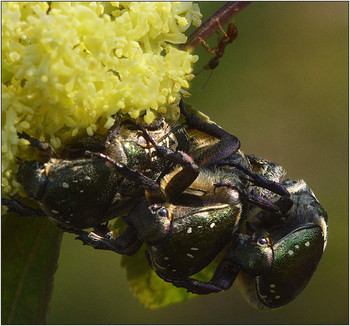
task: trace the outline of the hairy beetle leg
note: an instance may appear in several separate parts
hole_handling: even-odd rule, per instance
[[[218,143],[210,147],[203,156],[204,158],[199,162],[199,166],[208,165],[218,162],[232,155],[237,152],[240,147],[240,142],[236,136],[232,135],[213,123],[208,123],[202,120],[194,114],[190,114],[186,109],[184,105],[182,98],[179,104],[181,113],[185,116],[188,126],[197,130],[208,134],[220,140]]]

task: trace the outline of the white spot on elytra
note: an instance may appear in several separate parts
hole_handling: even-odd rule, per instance
[[[210,228],[214,228],[215,227],[215,223],[213,222],[210,226]]]
[[[192,228],[190,226],[187,230],[187,233],[192,233]]]
[[[305,244],[306,247],[310,246],[310,242],[308,240]]]
[[[293,250],[288,250],[288,253],[291,257],[294,253]]]
[[[69,184],[65,182],[63,182],[62,185],[63,188],[69,188]]]
[[[187,253],[186,255],[191,258],[193,258],[195,257],[191,254]]]

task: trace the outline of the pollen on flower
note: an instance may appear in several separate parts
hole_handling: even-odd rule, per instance
[[[190,2],[53,2],[2,2],[2,9],[2,188],[5,193],[13,194],[19,191],[19,185],[15,178],[18,168],[16,157],[26,160],[34,159],[35,150],[28,150],[28,142],[19,139],[17,133],[25,130],[29,135],[48,142],[56,149],[68,142],[75,136],[105,131],[113,125],[111,118],[118,111],[133,118],[143,116],[145,121],[149,123],[159,114],[168,114],[173,117],[174,108],[193,77],[192,67],[199,57],[180,50],[174,46],[186,42],[187,38],[183,33],[192,25],[199,26],[201,17],[198,5]]]

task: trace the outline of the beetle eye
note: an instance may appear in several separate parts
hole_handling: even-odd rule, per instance
[[[155,212],[159,209],[159,205],[155,204],[152,205],[147,208],[153,212]]]
[[[258,240],[258,244],[260,245],[264,245],[263,246],[267,244],[268,244],[268,240],[265,238],[261,238]]]
[[[168,217],[168,211],[167,209],[163,207],[164,208],[159,209],[158,214],[160,217]]]

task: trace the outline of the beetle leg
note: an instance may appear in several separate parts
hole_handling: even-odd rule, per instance
[[[2,198],[1,200],[1,204],[7,206],[9,212],[14,212],[18,214],[19,216],[24,217],[33,217],[33,218],[46,216],[44,213],[39,210],[33,208],[20,202],[20,201],[13,199]]]
[[[217,183],[213,185],[216,187],[227,187],[235,190],[238,191],[240,196],[241,200],[247,203],[252,205],[257,206],[265,210],[270,211],[275,213],[279,213],[279,207],[273,203],[273,202],[266,198],[262,196],[258,195],[254,193],[249,193],[245,190],[243,190],[232,184],[228,182],[224,183]]]
[[[199,281],[195,279],[189,278],[182,280],[173,280],[166,278],[157,272],[157,275],[163,279],[164,281],[172,283],[174,286],[187,289],[187,292],[196,293],[194,294],[202,295],[219,292],[230,288],[235,280],[240,270],[240,265],[234,263],[228,259],[226,259],[219,264],[213,276],[209,282]]]
[[[192,157],[184,152],[180,151],[175,151],[165,146],[159,145],[157,141],[149,134],[148,130],[142,127],[143,126],[138,126],[143,133],[145,139],[153,145],[157,151],[159,156],[181,166],[181,168],[176,168],[162,178],[161,183],[161,187],[166,198],[170,202],[174,199],[190,186],[197,177],[199,173],[199,167],[194,161]]]
[[[238,163],[234,162],[223,161],[215,164],[218,166],[223,166],[223,165],[236,167],[238,169],[242,171],[252,179],[246,179],[251,182],[255,185],[271,191],[276,194],[280,195],[281,198],[275,205],[279,207],[279,209],[283,215],[291,209],[293,202],[287,189],[281,184],[277,182],[267,179],[261,175],[255,173],[249,169]]]
[[[30,145],[35,147],[46,154],[50,157],[54,158],[58,158],[59,157],[55,151],[49,143],[40,141],[40,140],[33,137],[29,135],[25,132],[18,132],[18,137],[21,138],[25,139],[30,142]]]
[[[143,242],[137,238],[137,233],[134,228],[129,226],[119,237],[115,238],[107,228],[106,232],[102,232],[102,234],[96,230],[96,232],[88,232],[80,230],[64,230],[66,231],[80,235],[75,239],[81,240],[84,245],[88,245],[96,249],[113,251],[119,254],[126,255],[132,255],[138,251]]]
[[[247,179],[257,186],[264,188],[273,192],[281,196],[286,196],[290,197],[290,193],[288,191],[283,185],[277,182],[270,180],[269,180],[264,177],[260,175],[255,173],[249,169],[238,163],[234,162],[223,161],[221,162],[216,163],[217,166],[232,166],[242,171],[247,175],[253,179],[249,180],[251,179]]]
[[[117,173],[131,181],[135,182],[136,183],[140,183],[148,190],[152,192],[155,192],[159,190],[159,186],[155,181],[139,172],[139,171],[131,169],[127,166],[119,163],[110,157],[102,153],[97,153],[89,151],[85,151],[85,154],[90,157],[95,157],[103,159],[109,162],[113,165],[117,172]]]
[[[200,163],[199,161],[199,166],[209,165],[220,161],[234,154],[240,147],[240,142],[236,136],[232,135],[213,123],[208,123],[202,120],[194,114],[190,114],[186,109],[184,105],[182,98],[179,104],[181,113],[185,116],[187,124],[192,128],[205,133],[209,135],[219,139],[220,141],[214,145],[209,148],[203,155]]]
[[[193,180],[197,177],[199,172],[199,168],[192,158],[192,157],[185,153],[181,151],[175,151],[165,146],[159,145],[157,141],[152,137],[146,129],[141,126],[139,126],[140,130],[143,132],[145,139],[151,143],[154,146],[158,153],[160,157],[167,159],[173,162],[181,165],[181,166],[189,171],[193,171],[192,173],[194,177]]]

